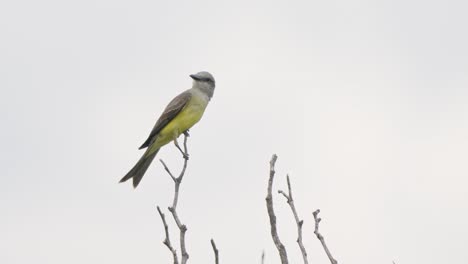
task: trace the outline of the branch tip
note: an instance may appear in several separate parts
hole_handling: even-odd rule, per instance
[[[288,264],[287,252],[284,246],[280,240],[277,230],[276,221],[276,216],[274,212],[272,196],[272,189],[275,172],[275,164],[277,159],[277,155],[273,153],[270,163],[270,170],[268,184],[266,202],[267,210],[270,222],[271,234],[274,243],[277,249],[280,256],[281,262],[283,264]]]
[[[317,210],[313,212],[313,214],[315,221],[315,228],[314,233],[321,243],[331,263],[332,264],[336,264],[338,263],[336,259],[334,259],[332,255],[325,242],[325,240],[324,238],[319,231],[319,223],[320,223],[322,219],[318,217],[319,212],[320,214],[320,209],[317,209]]]
[[[212,246],[215,257],[215,264],[219,264],[219,250],[218,250],[214,241],[214,239],[211,239],[210,241]]]

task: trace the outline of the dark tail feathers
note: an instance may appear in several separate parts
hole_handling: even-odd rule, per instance
[[[146,152],[136,164],[120,181],[120,182],[124,182],[132,178],[133,178],[133,185],[135,189],[137,187],[148,168],[151,163],[155,157],[159,150],[148,156],[146,156]]]

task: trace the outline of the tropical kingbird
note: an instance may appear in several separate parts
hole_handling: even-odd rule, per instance
[[[144,154],[136,164],[119,182],[124,182],[133,177],[133,187],[137,187],[149,166],[161,147],[174,140],[177,146],[176,140],[180,134],[184,133],[200,120],[209,102],[213,95],[215,87],[215,81],[212,75],[207,72],[203,71],[189,76],[193,79],[192,88],[185,91],[173,99],[167,106],[157,121],[148,138],[139,149],[147,148]]]

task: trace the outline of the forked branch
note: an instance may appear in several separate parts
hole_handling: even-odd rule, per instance
[[[169,212],[171,213],[176,224],[179,229],[180,233],[180,238],[181,260],[181,264],[186,264],[188,260],[189,256],[186,249],[185,236],[187,228],[181,221],[178,215],[177,210],[179,195],[180,186],[184,176],[187,167],[188,161],[188,150],[187,145],[188,133],[184,133],[184,149],[183,151],[179,148],[183,155],[184,161],[183,167],[178,177],[175,177],[162,159],[160,161],[164,167],[164,168],[174,182],[174,196],[172,206],[168,207]],[[158,206],[158,211],[159,211],[165,227],[166,233],[168,233],[167,225],[164,218],[164,214],[160,211]],[[176,251],[168,247],[175,258],[174,263],[178,264]],[[168,238],[168,234],[166,234],[166,238]],[[166,247],[168,245],[165,243]],[[169,241],[169,239],[166,240]]]
[[[302,240],[302,232],[303,220],[300,220],[296,209],[295,206],[293,198],[291,185],[289,175],[287,175],[288,194],[281,190],[277,192],[281,194],[286,198],[288,204],[290,207],[296,222],[298,235],[297,242],[301,251],[301,252],[303,259],[304,264],[308,264],[307,253]]]
[[[157,206],[157,209],[160,216],[162,220],[164,226],[165,232],[165,239],[163,242],[163,244],[167,246],[168,250],[169,249],[173,256],[173,262],[174,264],[178,264],[179,263],[177,253],[175,249],[173,247],[170,241],[169,229],[167,223],[165,219],[165,215],[162,212],[159,206]]]

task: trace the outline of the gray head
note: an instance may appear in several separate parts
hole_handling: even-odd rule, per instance
[[[213,95],[215,87],[215,82],[214,78],[210,73],[205,71],[202,71],[195,74],[191,74],[190,76],[193,80],[193,87],[201,90],[208,95],[210,99]]]

